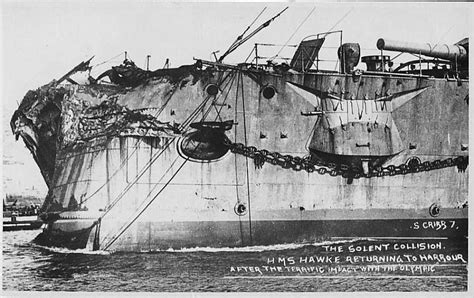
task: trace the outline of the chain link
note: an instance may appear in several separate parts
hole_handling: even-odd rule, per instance
[[[397,166],[391,165],[384,167],[379,166],[372,169],[367,173],[361,172],[361,169],[344,164],[338,164],[316,160],[311,160],[311,156],[302,157],[287,155],[283,155],[277,152],[270,152],[267,150],[259,150],[253,146],[246,146],[241,143],[234,143],[227,139],[223,143],[234,153],[239,154],[253,159],[256,168],[262,168],[265,162],[287,169],[291,169],[297,171],[305,171],[309,173],[316,172],[321,175],[329,174],[331,176],[341,176],[344,178],[351,178],[355,179],[403,175],[450,167],[457,166],[459,172],[465,172],[468,165],[468,156],[459,156],[455,158],[449,158],[442,160],[438,160],[421,162],[418,157],[413,157],[405,164],[401,164]]]

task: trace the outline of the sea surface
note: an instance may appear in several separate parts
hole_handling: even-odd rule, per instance
[[[2,279],[3,291],[104,291],[127,292],[131,291],[146,292],[245,292],[276,291],[280,292],[408,291],[467,291],[467,241],[429,240],[346,240],[315,243],[308,245],[283,245],[236,248],[197,248],[177,250],[127,253],[90,252],[38,246],[30,242],[41,232],[37,230],[3,232],[3,269]]]

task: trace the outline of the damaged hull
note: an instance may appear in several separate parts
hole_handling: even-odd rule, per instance
[[[48,182],[49,192],[41,211],[47,227],[36,240],[39,244],[65,247],[133,251],[204,246],[223,247],[293,243],[308,243],[324,239],[365,237],[398,238],[425,237],[462,238],[467,236],[467,152],[465,147],[468,142],[468,82],[393,74],[365,75],[355,78],[351,75],[319,73],[291,73],[279,74],[246,70],[202,70],[198,68],[184,73],[159,75],[147,79],[137,86],[123,88],[100,85],[63,86],[61,99],[55,102],[52,116],[41,118],[49,124],[57,122],[53,132],[38,131],[39,117],[32,119],[34,110],[41,115],[46,109],[25,104],[11,122],[17,134],[28,140],[32,151]],[[45,142],[54,139],[54,157],[49,159],[41,155]],[[218,121],[228,121],[226,125],[217,125]]]

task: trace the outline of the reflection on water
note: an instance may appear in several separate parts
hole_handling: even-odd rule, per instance
[[[396,242],[405,244],[404,250],[393,250],[395,242],[375,240],[346,241],[317,243],[313,245],[278,245],[269,247],[227,248],[203,248],[137,253],[117,253],[74,251],[58,248],[40,247],[29,243],[40,231],[3,232],[3,289],[19,291],[150,291],[154,292],[167,291],[467,291],[467,241],[453,242],[442,240]],[[389,261],[398,256],[406,259],[405,255],[423,257],[415,262],[404,262],[398,265]],[[367,267],[367,263],[356,261],[364,256],[371,258],[373,266],[378,261],[389,267]],[[368,268],[375,271],[361,273]],[[426,260],[435,256],[438,260]],[[277,266],[283,270],[278,273]],[[262,272],[255,271],[256,267]]]

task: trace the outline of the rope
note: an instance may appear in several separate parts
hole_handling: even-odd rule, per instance
[[[133,181],[127,185],[127,186],[112,203],[108,206],[106,211],[104,213],[100,218],[101,219],[105,217],[112,209],[125,195],[131,188],[143,175],[148,169],[174,141],[174,139],[165,144],[164,148],[155,155],[143,168]],[[209,94],[198,106],[184,122],[181,126],[180,130],[189,124],[196,117],[198,112],[205,106],[211,97]],[[107,248],[137,219],[151,203],[162,191],[164,188],[164,186],[159,192],[139,214],[124,228],[126,229],[121,228],[118,236],[114,236],[112,243],[108,243],[106,247]],[[177,156],[175,160],[172,164],[149,193],[147,196],[147,199],[171,168],[172,168],[178,158]],[[165,186],[165,188],[174,177],[178,173],[175,173]],[[206,114],[212,109],[212,105],[210,105]],[[226,76],[220,84],[224,83],[228,76]],[[179,169],[181,169],[184,164],[187,160],[181,165]],[[107,239],[107,236],[103,239]],[[196,144],[195,151],[197,148]]]
[[[128,161],[133,155],[138,148],[138,145],[142,143],[142,139],[140,139],[137,144],[135,148],[120,165],[118,169],[106,180],[104,184],[103,184],[95,191],[88,197],[83,201],[83,203],[87,201],[97,194],[101,189],[107,185],[116,174],[118,174],[127,163]],[[168,98],[167,100],[160,110],[157,111],[154,116],[156,119],[160,115],[174,94],[176,92],[177,88],[175,88]],[[146,129],[146,134],[152,128],[150,127]]]
[[[220,115],[221,112],[223,107],[224,107],[226,101],[232,87],[235,76],[236,71],[230,71],[225,77],[225,79],[231,75],[232,73],[232,77],[231,79],[223,89],[224,91],[226,87],[227,89],[227,85],[230,83],[229,89],[224,98],[224,100],[221,104],[221,106],[218,110],[215,104],[217,103],[217,98],[213,101],[212,105],[213,105],[216,111],[217,116],[216,116],[215,120],[216,122],[218,117],[221,120],[219,121],[223,121]],[[207,114],[206,117],[207,119]],[[210,110],[209,111],[210,113]]]
[[[202,116],[201,121],[204,121],[208,116],[211,111],[212,106],[215,106],[216,103],[218,98],[216,97],[214,97],[214,99],[211,104],[211,105],[206,112],[203,113],[203,118]],[[221,106],[221,108],[218,112],[217,108],[216,108],[217,116],[220,117],[220,111],[221,111],[223,106]],[[230,75],[232,73],[228,73],[225,77],[226,80]],[[227,88],[227,85],[232,81],[229,81],[223,89]],[[229,90],[227,94],[229,93],[232,85],[231,83]],[[235,71],[231,72],[234,73],[235,73]],[[227,95],[226,96],[227,98]]]
[[[185,159],[183,162],[172,176],[158,192],[158,193],[151,198],[151,200],[143,206],[144,202],[137,210],[139,212],[135,214],[129,222],[122,226],[118,232],[113,236],[111,241],[110,241],[105,245],[104,250],[106,250],[131,226],[155,200],[171,182],[185,165],[189,159]],[[172,168],[180,156],[177,156],[174,160],[170,166],[158,181],[148,194],[146,198],[149,198],[161,181],[168,173]],[[193,150],[197,150],[199,144],[196,144]],[[212,109],[212,105],[208,106],[208,111]],[[108,237],[107,235],[104,239],[104,242]]]
[[[352,8],[341,18],[328,30],[326,31],[328,32],[332,31],[340,22],[346,18],[349,13],[353,11],[354,8]],[[327,33],[321,38],[325,38],[329,33]]]
[[[445,36],[453,29],[454,25],[452,25],[440,38],[439,40],[431,50],[433,51],[438,45],[440,45]]]
[[[150,160],[148,162],[132,182],[127,185],[127,186],[115,200],[109,205],[107,209],[104,213],[100,218],[104,218],[113,208],[137,182],[154,162],[159,158],[174,141],[176,139],[173,139],[165,145],[165,147],[154,157]],[[121,236],[128,228],[146,209],[153,201],[164,189],[171,181],[176,175],[179,171],[184,165],[187,159],[183,163],[178,170],[158,193],[137,216],[130,221],[126,225],[125,229],[122,227],[117,234],[112,237],[113,241],[105,246],[105,251],[111,245]],[[176,161],[178,157],[175,160],[155,185],[155,186],[150,192],[147,196],[147,199],[152,192],[153,192],[155,188],[161,181],[173,166]],[[104,240],[108,238],[107,235]]]
[[[241,38],[244,36],[239,36],[239,37],[231,46],[218,60],[219,63],[221,63],[225,57],[231,53],[235,50],[241,45],[247,41],[263,29],[269,26],[271,22],[275,20],[277,18],[284,12],[289,8],[287,7],[284,9],[276,15],[261,25],[244,38]]]
[[[235,182],[236,194],[237,204],[240,204],[239,190],[238,167],[237,157],[235,154],[234,158],[234,162]],[[237,110],[238,104],[238,96],[239,90],[238,86],[239,82],[239,76],[237,75],[236,97],[235,98],[234,117],[235,121],[233,122],[238,123],[238,114]],[[242,221],[241,216],[238,216],[239,222],[239,226],[241,237],[242,243],[244,238]],[[234,127],[234,143],[238,142],[237,141],[237,136],[238,132],[236,124]]]
[[[256,43],[256,45],[261,46],[267,46],[272,47],[281,46],[292,47],[296,47],[299,45],[286,45],[278,44],[262,43]]]
[[[124,53],[119,53],[119,54],[103,62],[97,64],[91,67],[93,68],[109,62],[113,60],[114,59],[115,59],[123,54]]]
[[[248,203],[249,225],[250,244],[254,243],[253,242],[252,238],[251,219],[251,208],[250,210],[251,203],[250,190],[249,169],[248,158],[246,155],[245,159],[246,163],[246,173],[247,185]],[[240,71],[241,91],[242,104],[243,114],[244,136],[244,137],[245,146],[249,146],[247,144],[247,140],[246,119],[246,115],[245,102],[243,84],[243,75]]]
[[[268,7],[264,7],[264,8],[257,16],[252,22],[244,31],[243,33],[239,35],[236,39],[231,45],[229,48],[229,50],[233,47],[242,39],[245,34],[257,20],[266,9]]]
[[[227,92],[225,98],[224,96],[224,101],[223,101],[221,106],[218,112],[218,114],[219,116],[227,100],[229,93],[230,95],[230,89],[231,91],[234,82],[236,73],[237,73],[236,71],[232,71],[232,77],[230,82],[229,91]],[[217,118],[216,119],[217,121]]]
[[[104,250],[106,250],[126,231],[141,215],[162,192],[169,184],[180,171],[189,159],[185,159],[184,161],[173,175],[167,182],[159,191],[156,195],[154,195],[150,201],[143,206],[143,204],[137,209],[139,210],[137,214],[133,216],[131,220],[123,226],[120,229],[112,238],[112,240],[105,245]],[[166,171],[148,194],[146,198],[150,197],[150,196],[154,191],[161,181],[172,168],[178,159],[179,157],[178,155]],[[206,114],[211,110],[213,105],[211,104],[208,108]],[[207,97],[203,103],[208,101],[210,96]],[[196,144],[194,150],[197,150],[198,144]],[[104,242],[108,237],[107,235],[104,239]],[[197,107],[199,108],[202,104]],[[104,214],[101,218],[103,218]]]
[[[391,59],[393,61],[394,60],[403,54],[405,53],[403,52],[400,53]]]
[[[123,161],[119,167],[108,180],[91,195],[83,201],[83,203],[90,199],[109,183],[112,178],[122,169],[138,148],[138,144],[144,142],[140,139],[137,145],[130,155]],[[195,117],[198,111],[202,108],[203,104],[211,97],[209,95],[195,110],[185,121],[181,126],[180,130],[188,125],[191,121],[188,120]],[[177,89],[176,88],[168,98],[164,105],[159,109],[155,115],[155,118],[159,116],[162,112],[173,96]],[[154,159],[158,158],[162,154],[164,150],[163,150],[156,153],[158,156],[152,158]],[[164,145],[166,150],[174,140]],[[220,84],[224,83],[227,78],[226,76]],[[106,209],[106,213],[104,213],[104,217],[108,211]],[[147,131],[150,129],[152,128],[148,128]],[[149,168],[146,168],[145,171]]]
[[[280,49],[278,52],[271,60],[272,61],[280,54],[284,47],[286,47],[290,41],[301,27],[306,21],[314,11],[316,8],[315,6],[306,17],[300,24],[293,33],[290,37]]]
[[[131,187],[135,185],[138,181],[145,173],[149,168],[166,150],[174,141],[174,137],[172,140],[167,142],[162,149],[162,150],[159,151],[147,162],[139,173],[132,182],[128,183],[127,187],[122,191],[119,195],[107,208],[107,209],[101,217],[102,218],[120,201],[131,188]],[[196,109],[200,109],[201,105],[209,100],[210,96],[208,96]],[[183,123],[182,127],[186,126]],[[193,118],[194,118],[196,114],[192,113],[194,114]]]
[[[268,7],[264,7],[263,9],[253,21],[247,28],[239,37],[238,39],[241,39],[250,28],[257,20],[263,13],[267,8]]]
[[[96,191],[83,201],[83,203],[90,199],[95,195],[108,184],[115,175],[119,173],[122,168],[127,164],[128,160],[132,157],[136,150],[138,150],[138,145],[144,141],[140,139],[135,148],[120,165],[118,169],[112,174],[109,179],[107,179],[105,183],[99,187]],[[155,113],[154,117],[156,118],[160,115],[167,105],[176,91],[178,89],[174,89],[162,107]],[[184,124],[183,122],[183,127],[186,126],[186,122],[187,120],[186,119]],[[172,144],[165,144],[166,148]],[[201,105],[197,106],[200,110],[201,106]],[[150,129],[152,128],[147,128],[147,133]],[[195,114],[192,113],[190,117]],[[225,77],[223,81],[226,79]]]
[[[244,63],[247,63],[248,59],[250,58],[252,54],[255,50],[255,47],[253,47],[246,59],[245,58]],[[250,62],[252,63],[255,58]]]
[[[220,122],[224,122],[223,121],[217,108],[216,105],[213,104],[212,106],[213,106],[216,112],[217,116],[218,119],[219,117]]]
[[[188,159],[185,159],[178,169],[173,175],[161,189],[153,198],[153,199],[148,202],[145,207],[140,210],[139,212],[130,222],[120,229],[119,233],[115,236],[113,238],[104,248],[104,250],[106,250],[124,233],[138,218],[151,204],[161,193],[169,184],[180,171],[182,168],[186,163]]]

